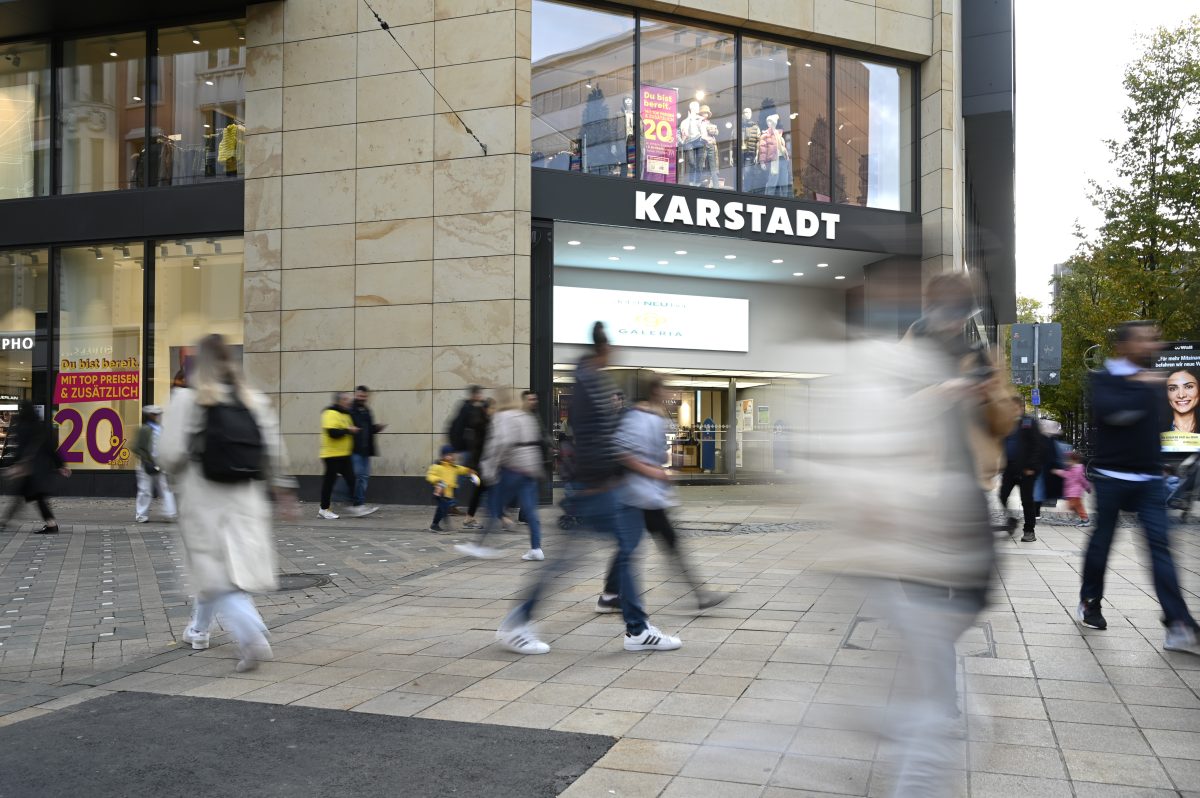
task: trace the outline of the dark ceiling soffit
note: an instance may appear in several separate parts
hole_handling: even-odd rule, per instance
[[[992,299],[998,323],[1014,323],[1016,314],[1015,213],[1014,190],[1015,163],[1013,121],[1012,114],[1002,112],[964,119],[966,165],[976,210],[976,217]]]
[[[264,0],[191,0],[178,4],[165,4],[158,0],[38,0],[10,0],[6,2],[0,1],[0,40],[24,37],[38,37],[58,33],[65,33],[97,29],[138,28],[150,21],[186,16],[198,18],[213,15],[243,16],[247,6]]]
[[[962,98],[964,116],[1014,110],[1015,72],[1014,24],[1012,0],[972,0],[962,3],[961,23],[962,27]]]
[[[0,204],[4,222],[0,227],[0,248],[25,247],[93,241],[132,240],[164,236],[177,237],[241,231],[244,226],[244,184],[240,179],[230,182],[25,199],[7,200]]]
[[[534,218],[717,236],[784,244],[825,247],[897,255],[920,257],[922,250],[920,215],[851,206],[799,201],[780,198],[610,177],[595,176],[558,170],[532,169],[532,214]],[[723,203],[732,200],[778,207],[840,214],[836,240],[828,241],[821,235],[808,239],[761,233],[638,221],[634,217],[635,194],[637,190],[683,196],[689,199],[706,198]],[[665,207],[665,198],[658,207]]]

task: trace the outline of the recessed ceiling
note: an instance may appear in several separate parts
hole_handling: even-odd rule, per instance
[[[887,254],[800,245],[776,244],[725,237],[635,228],[613,227],[565,222],[555,222],[555,266],[611,270],[724,280],[782,284],[801,287],[848,288],[863,283],[863,266],[884,258]]]

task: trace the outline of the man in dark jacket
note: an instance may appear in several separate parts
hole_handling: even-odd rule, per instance
[[[470,462],[472,453],[478,449],[484,434],[487,420],[484,405],[483,389],[478,384],[468,387],[467,396],[461,404],[447,432],[448,443],[456,450],[457,464],[473,468],[477,463]]]
[[[1039,430],[1037,420],[1024,412],[1024,398],[1015,395],[1012,400],[1021,407],[1022,414],[1013,431],[1005,441],[1006,461],[999,494],[1000,504],[1007,510],[1009,497],[1015,486],[1019,489],[1024,521],[1022,542],[1036,541],[1035,529],[1039,506],[1034,498],[1034,488],[1045,459],[1046,445]],[[1015,531],[1017,519],[1010,515],[1006,524],[1010,535]]]
[[[1153,583],[1167,627],[1164,649],[1200,655],[1197,634],[1200,629],[1186,606],[1170,550],[1160,434],[1170,426],[1170,417],[1163,376],[1144,370],[1153,366],[1160,348],[1159,331],[1154,322],[1123,323],[1115,333],[1115,358],[1105,362],[1105,370],[1090,375],[1092,419],[1096,429],[1093,462],[1096,499],[1095,528],[1086,550],[1077,618],[1083,625],[1102,630],[1108,625],[1101,612],[1106,564],[1120,510],[1137,513],[1151,557]]]
[[[354,400],[350,410],[350,414],[354,425],[359,430],[355,434],[352,460],[355,476],[355,483],[352,503],[355,515],[366,515],[377,511],[377,507],[367,507],[365,503],[366,493],[370,475],[370,458],[377,455],[375,436],[385,429],[386,425],[375,423],[372,412],[369,406],[370,390],[366,385],[359,385],[355,390]]]

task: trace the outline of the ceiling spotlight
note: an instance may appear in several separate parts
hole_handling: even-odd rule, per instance
[[[736,259],[736,255],[729,254],[724,256],[724,259],[729,260],[734,260]]]
[[[610,261],[619,261],[620,259],[619,257],[615,256],[609,256],[608,259]]]
[[[567,241],[567,244],[571,246],[577,246],[581,244],[581,242],[577,240],[569,240],[571,241]]]
[[[20,66],[21,60],[20,56],[14,53],[9,53],[4,55],[5,60],[9,61],[14,68],[19,68]]]
[[[8,265],[13,268],[16,264],[16,259],[14,254],[8,252],[7,256]]]
[[[776,258],[778,259],[772,259],[771,263],[776,264],[782,264],[784,259],[780,259]]]
[[[625,245],[621,248],[626,251],[634,251],[637,247],[633,245]]]
[[[193,33],[192,41],[191,39],[193,45],[200,45],[201,43],[198,37],[198,35],[194,34]]]
[[[818,263],[816,268],[827,268],[829,264],[827,263]]]
[[[688,254],[686,250],[676,250],[673,254],[680,255],[686,255]]]
[[[115,49],[114,50],[110,50],[110,52],[108,53],[110,57],[117,58],[119,54],[118,53]]]
[[[133,103],[134,102],[141,102],[142,98],[138,95],[134,95],[132,98]]]
[[[712,270],[716,268],[717,267],[713,264],[705,264],[704,267],[705,269]]]
[[[656,262],[659,265],[668,265],[670,261],[664,260],[660,260]]]
[[[222,253],[222,246],[221,242],[217,241],[209,241],[213,244],[214,250],[214,254],[220,255],[224,253]]]
[[[206,123],[202,125],[205,129],[209,129],[211,126],[210,124]]]
[[[793,276],[797,277],[801,277],[805,274],[802,272],[795,272],[794,271]]]
[[[99,247],[92,247],[96,260],[103,260],[104,257]]]
[[[205,85],[209,86],[213,86],[214,85],[214,81],[210,80],[205,80]]]
[[[844,275],[836,275],[834,279],[837,280],[842,280],[846,279]]]

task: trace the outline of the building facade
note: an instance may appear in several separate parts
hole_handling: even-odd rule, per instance
[[[63,452],[77,470],[74,491],[109,495],[133,489],[127,443],[144,404],[169,402],[171,387],[186,380],[191,345],[202,333],[221,332],[240,348],[250,380],[276,398],[295,471],[319,474],[317,423],[331,392],[367,384],[384,431],[372,481],[374,499],[424,500],[423,476],[466,385],[534,387],[556,431],[569,416],[572,365],[594,320],[605,320],[621,350],[617,376],[632,390],[643,368],[666,374],[678,432],[666,456],[690,480],[752,479],[775,473],[782,442],[813,423],[804,411],[806,387],[831,368],[813,342],[844,335],[847,325],[898,336],[918,313],[921,281],[948,270],[969,274],[981,304],[972,333],[994,342],[995,325],[1013,321],[1012,5],[932,0],[722,0],[699,2],[560,3],[547,0],[307,0],[189,2],[169,18],[147,5],[17,1],[0,9],[0,338],[18,342],[0,350],[0,408],[28,398],[59,424]]]

